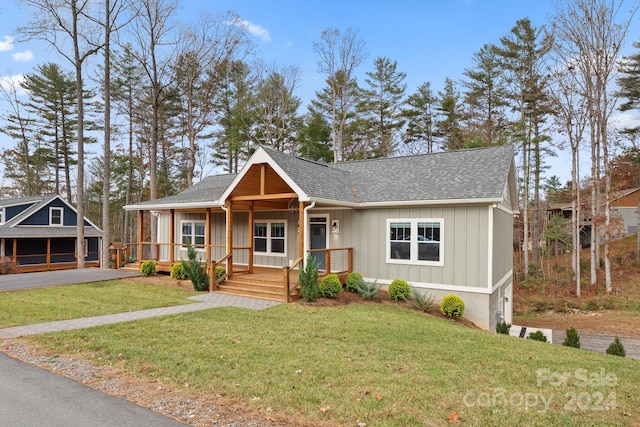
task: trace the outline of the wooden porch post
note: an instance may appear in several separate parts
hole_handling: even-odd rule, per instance
[[[17,263],[17,238],[14,238],[13,241],[13,247],[12,258],[14,263]]]
[[[298,251],[299,257],[302,257],[302,265],[306,263],[304,251],[304,236],[306,232],[305,228],[304,219],[304,210],[305,206],[304,202],[299,202],[299,212],[298,225],[299,223],[298,230]]]
[[[51,256],[51,239],[49,238],[47,238],[47,247],[46,260],[47,270],[50,270],[50,265],[51,259],[50,254]],[[76,261],[76,266],[77,264],[77,259]]]
[[[175,217],[175,211],[174,209],[170,209],[170,229],[169,260],[169,264],[170,268],[173,266],[175,257],[174,249],[175,237],[174,238],[175,230],[175,225],[174,221]]]
[[[142,245],[143,239],[143,211],[139,209],[138,214],[138,252],[137,256],[139,265],[142,262],[143,258],[143,243]]]
[[[232,201],[228,199],[227,214],[226,222],[227,224],[227,253],[233,254],[233,214]],[[229,279],[233,272],[233,256],[231,256],[227,264],[227,272]]]
[[[254,263],[254,219],[254,203],[252,200],[249,204],[249,208],[248,231],[248,236],[249,258],[248,263],[249,273],[253,273]]]
[[[205,254],[207,266],[212,260],[211,257],[211,223],[210,225],[211,217],[211,208],[206,208],[205,217]]]

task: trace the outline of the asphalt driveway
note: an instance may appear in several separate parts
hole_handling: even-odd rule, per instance
[[[23,363],[0,352],[0,377],[2,381],[0,387],[0,424],[13,427],[30,426],[69,427],[79,426],[112,427],[143,426],[178,427],[184,424],[123,399],[108,395],[69,379],[35,366]]]
[[[0,292],[5,291],[53,286],[68,284],[76,284],[107,280],[112,280],[122,278],[140,276],[137,271],[93,268],[88,268],[84,269],[78,269],[62,270],[6,275],[0,275]]]

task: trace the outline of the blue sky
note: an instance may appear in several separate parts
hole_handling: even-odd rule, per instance
[[[414,92],[420,84],[429,81],[435,91],[440,90],[446,77],[460,80],[465,67],[472,67],[472,55],[486,43],[497,43],[500,36],[507,35],[518,19],[528,17],[535,26],[547,25],[553,12],[554,0],[367,0],[322,0],[184,0],[179,12],[179,19],[193,22],[203,10],[211,12],[232,10],[247,21],[258,56],[268,62],[301,67],[302,77],[297,93],[302,98],[305,105],[324,84],[324,77],[317,72],[317,59],[312,47],[314,41],[319,41],[321,32],[330,27],[344,29],[351,27],[358,30],[367,47],[368,57],[358,71],[360,75],[372,70],[375,57],[386,57],[396,61],[398,70],[407,73],[407,95]],[[42,43],[10,43],[15,34],[15,28],[28,22],[30,12],[19,8],[15,0],[5,0],[0,7],[0,77],[5,78],[32,71],[34,67],[48,61],[55,61],[68,68],[67,64]],[[569,168],[558,163],[549,173],[569,178]],[[634,40],[640,40],[639,26],[635,24],[629,35],[627,52]],[[0,136],[0,146],[8,145],[6,138]],[[4,105],[0,104],[0,113],[5,111]]]

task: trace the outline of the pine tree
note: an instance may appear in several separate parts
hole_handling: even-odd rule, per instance
[[[426,82],[417,88],[415,93],[409,96],[406,101],[406,108],[402,110],[402,114],[405,118],[407,122],[406,130],[403,136],[403,141],[409,148],[409,154],[431,153],[435,151],[437,139],[435,127],[436,119],[436,110],[438,99],[432,90],[430,82]]]
[[[565,346],[577,348],[579,349],[581,346],[580,341],[580,337],[574,327],[570,327],[570,328],[566,330],[566,337],[562,345]]]
[[[465,114],[463,110],[461,96],[453,80],[448,77],[445,81],[445,85],[442,91],[438,93],[439,103],[437,108],[440,118],[436,123],[437,134],[442,138],[442,148],[446,151],[458,150],[466,147],[466,138],[463,129],[463,122],[465,118]]]

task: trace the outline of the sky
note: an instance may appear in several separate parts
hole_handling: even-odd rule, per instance
[[[317,69],[317,56],[313,49],[313,43],[319,41],[322,31],[328,28],[357,29],[366,46],[368,57],[358,70],[360,83],[366,71],[372,71],[375,58],[386,57],[397,62],[397,69],[406,73],[407,95],[413,93],[420,84],[429,81],[436,92],[441,89],[447,77],[457,80],[462,78],[465,67],[472,67],[472,57],[485,43],[497,43],[501,36],[507,35],[518,19],[528,17],[534,26],[548,25],[553,14],[555,0],[296,0],[183,0],[178,19],[187,22],[196,21],[201,12],[234,11],[244,20],[251,33],[257,56],[269,63],[298,66],[303,73],[297,92],[305,106],[324,85],[325,78]],[[63,59],[59,59],[51,48],[40,42],[15,43],[15,28],[29,22],[31,10],[19,7],[17,0],[4,0],[0,6],[0,81],[33,71],[36,66],[48,62],[56,62],[70,69]],[[570,178],[570,165],[567,153],[560,153],[562,157],[552,162],[547,175],[559,175],[563,181]],[[624,50],[630,53],[632,41],[640,40],[640,25],[633,24]],[[0,148],[12,143],[0,135]],[[0,101],[0,114],[5,114],[6,108]]]

